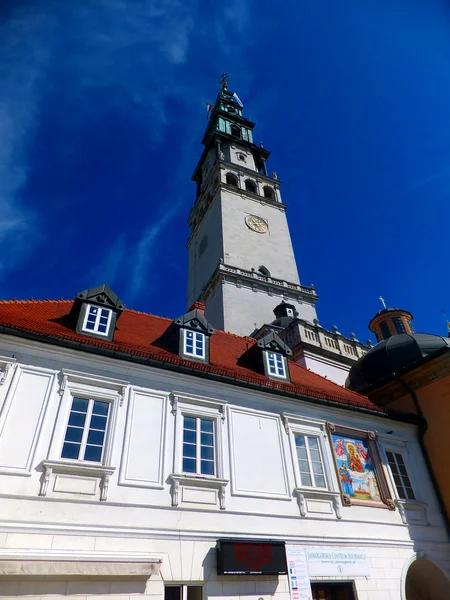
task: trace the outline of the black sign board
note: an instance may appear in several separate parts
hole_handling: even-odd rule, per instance
[[[285,543],[278,541],[262,541],[231,539],[222,539],[217,541],[217,571],[218,575],[269,575],[286,574],[287,570],[285,548]]]

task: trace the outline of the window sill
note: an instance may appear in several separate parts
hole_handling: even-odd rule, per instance
[[[294,494],[296,495],[301,517],[306,517],[308,513],[312,513],[335,514],[338,519],[342,519],[341,509],[340,494],[341,493],[322,489],[306,488],[294,488]],[[319,507],[324,507],[326,510],[326,503],[328,503],[329,510],[320,511]]]
[[[393,504],[398,508],[403,524],[407,525],[416,524],[429,525],[430,523],[428,517],[427,504],[416,500],[411,500],[395,499]]]
[[[83,476],[100,479],[100,501],[106,501],[108,492],[110,476],[115,472],[115,467],[87,463],[79,461],[49,460],[42,461],[43,473],[41,480],[41,484],[39,496],[46,497],[52,473]]]
[[[217,492],[220,509],[225,511],[226,507],[226,487],[230,481],[213,477],[190,474],[172,474],[168,477],[171,482],[172,506],[179,506],[180,486],[183,488],[196,488],[206,490],[212,490]]]

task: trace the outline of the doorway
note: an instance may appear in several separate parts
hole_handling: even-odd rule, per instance
[[[316,582],[311,584],[313,600],[355,600],[354,590],[352,582],[332,583],[322,583]]]
[[[433,563],[429,560],[425,559],[417,559],[409,566],[405,583],[405,590],[406,600],[448,600],[450,597],[450,582],[441,570]]]

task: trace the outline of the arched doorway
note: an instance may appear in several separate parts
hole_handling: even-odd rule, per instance
[[[450,599],[450,581],[446,576],[434,563],[429,560],[420,558],[411,563],[408,569],[405,582],[405,600],[446,600]]]

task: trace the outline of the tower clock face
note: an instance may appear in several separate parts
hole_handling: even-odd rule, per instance
[[[246,225],[252,230],[258,233],[266,233],[268,229],[267,223],[260,217],[253,215],[247,215],[245,218]]]

